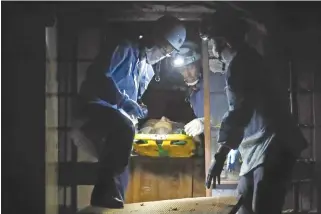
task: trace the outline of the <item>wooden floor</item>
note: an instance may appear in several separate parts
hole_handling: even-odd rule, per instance
[[[196,198],[191,198],[168,200],[147,202],[141,203],[126,204],[124,209],[107,209],[91,207],[88,207],[77,213],[80,214],[110,214],[115,213],[119,214],[132,213],[138,213],[136,214],[145,213],[154,214],[160,213],[164,214],[169,213],[197,213],[203,214],[207,213],[218,214],[229,214],[232,209],[237,202],[237,198],[233,197],[200,197]]]

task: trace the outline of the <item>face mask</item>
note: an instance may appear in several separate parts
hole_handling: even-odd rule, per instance
[[[216,73],[223,73],[226,71],[224,70],[223,69],[223,64],[220,60],[216,59],[210,59],[209,62],[209,68],[211,72]]]
[[[212,50],[214,55],[215,56],[219,58],[220,58],[219,63],[214,62],[211,69],[211,65],[210,68],[214,73],[219,72],[215,67],[216,67],[220,64],[222,65],[220,70],[222,70],[223,73],[226,72],[226,69],[235,56],[236,54],[236,52],[232,51],[232,50],[223,40],[219,40],[215,42]],[[224,66],[224,70],[223,68]]]
[[[146,62],[151,65],[152,65],[160,61],[166,57],[167,56],[164,56],[158,47],[154,46],[154,47],[150,49],[146,49]]]
[[[221,53],[223,61],[226,65],[229,65],[231,61],[232,61],[236,54],[237,53],[228,48],[224,48]]]

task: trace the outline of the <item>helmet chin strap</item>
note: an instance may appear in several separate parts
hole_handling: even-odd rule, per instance
[[[187,93],[185,98],[185,102],[189,102],[190,100],[191,95],[196,92],[200,89],[199,81],[197,79],[197,83],[191,86],[188,86]]]
[[[186,82],[187,85],[190,86],[195,86],[199,81],[199,79],[195,80],[194,82],[190,83]]]
[[[187,86],[192,87],[198,84],[200,80],[202,77],[202,73],[198,73],[197,75],[197,79],[195,81],[191,82],[185,82]]]

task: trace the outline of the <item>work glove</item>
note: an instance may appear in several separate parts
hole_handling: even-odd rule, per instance
[[[184,126],[184,130],[187,135],[194,137],[202,133],[203,133],[204,129],[204,127],[203,118],[197,118],[193,120]]]
[[[142,110],[143,116],[141,117],[138,118],[140,119],[145,119],[148,115],[148,110],[147,106],[143,105],[140,105],[140,106]]]
[[[239,151],[237,150],[232,150],[228,153],[227,160],[227,168],[229,172],[235,171],[235,167],[238,161],[239,157]]]
[[[215,154],[214,159],[211,164],[210,168],[209,168],[206,180],[206,186],[209,190],[212,184],[213,189],[217,188],[216,187],[216,183],[220,185],[220,176],[224,166],[224,163],[226,159],[226,154],[228,153],[223,152],[219,152]]]
[[[126,99],[125,102],[124,100],[120,106],[124,111],[131,115],[133,115],[139,119],[143,119],[147,117],[148,111],[146,106],[142,106],[138,104],[138,103],[131,99]]]
[[[146,105],[141,102],[142,103],[139,103],[140,106],[143,112],[144,116],[144,118],[139,118],[141,119],[145,119],[148,115],[148,109]]]

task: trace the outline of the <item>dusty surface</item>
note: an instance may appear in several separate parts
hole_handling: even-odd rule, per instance
[[[228,214],[231,210],[233,206],[237,203],[237,199],[234,197],[201,197],[197,198],[192,198],[169,200],[157,201],[151,202],[137,203],[129,204],[125,205],[124,209],[107,209],[92,207],[88,207],[78,213],[81,214],[109,214],[113,213],[117,214],[134,213],[145,213],[154,214],[160,213],[164,214],[169,213],[198,213],[206,214],[204,213],[221,214]]]

